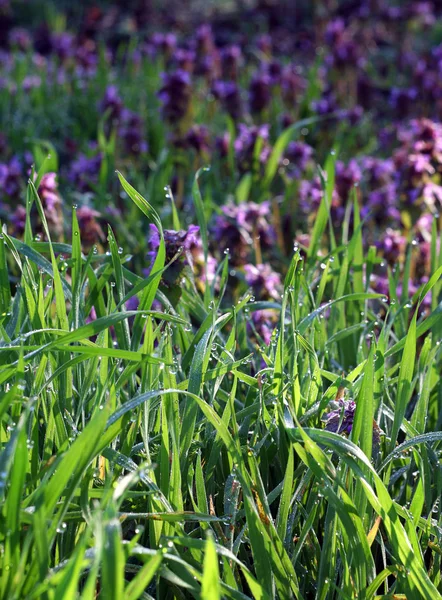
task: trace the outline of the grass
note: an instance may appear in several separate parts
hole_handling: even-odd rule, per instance
[[[228,308],[220,301],[229,273],[227,255],[219,266],[220,289],[198,293],[190,280],[184,287],[181,301],[174,307],[158,288],[165,259],[163,240],[150,276],[142,279],[126,268],[126,257],[109,228],[107,252],[82,254],[75,208],[72,212],[72,244],[52,243],[35,187],[29,184],[27,210],[37,206],[48,241],[34,241],[29,218],[24,241],[14,240],[3,230],[0,242],[0,440],[2,447],[0,458],[0,597],[5,599],[182,598],[318,598],[441,598],[442,588],[441,356],[440,256],[434,266],[433,278],[409,300],[392,302],[370,290],[364,276],[378,260],[371,249],[364,255],[357,201],[353,207],[353,234],[339,247],[331,240],[326,259],[316,252],[328,227],[327,193],[318,214],[308,257],[296,250],[288,269],[280,302],[255,302],[248,293]],[[342,388],[357,402],[354,425],[349,438],[325,430],[320,417]],[[245,332],[252,312],[266,307],[276,309],[280,321],[268,348]],[[161,229],[160,217],[150,204],[119,174],[122,187],[141,212]],[[195,178],[193,196],[204,243],[207,248],[204,203]],[[433,294],[432,312],[427,315],[418,309],[425,294]],[[138,311],[126,311],[124,302],[136,293],[141,300]],[[373,418],[382,430],[379,452],[373,448]],[[162,311],[152,309],[155,296],[162,301]],[[333,158],[325,168],[332,182]],[[272,177],[272,164],[269,160],[267,179]],[[98,318],[88,322],[93,307]],[[351,210],[343,227],[348,232]]]

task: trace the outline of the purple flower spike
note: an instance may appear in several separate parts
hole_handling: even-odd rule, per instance
[[[325,429],[328,431],[349,436],[353,427],[356,404],[354,400],[347,400],[343,398],[340,398],[329,403],[329,406],[331,410],[324,414],[322,419],[325,423]],[[372,427],[373,431],[372,446],[372,453],[375,458],[378,455],[380,443],[380,435],[381,431],[376,423],[373,419]],[[367,426],[366,422],[363,426]]]
[[[257,334],[267,346],[271,343],[272,333],[278,321],[277,312],[270,309],[256,310],[252,314],[251,322],[247,322],[247,328],[249,335]]]
[[[10,216],[10,221],[12,225],[12,235],[16,237],[21,237],[25,231],[26,219],[26,210],[24,206],[19,205],[15,210]]]
[[[323,418],[325,422],[325,430],[341,434],[343,433],[350,434],[352,429],[356,404],[353,400],[347,400],[342,399],[332,402],[329,405],[332,410],[325,414]]]
[[[180,267],[180,272],[182,267],[188,264],[192,264],[192,251],[200,245],[199,232],[199,226],[190,225],[188,229],[179,231],[171,230],[163,230],[164,239],[166,250],[166,265],[177,255],[181,253],[182,257],[175,261]],[[148,243],[150,249],[148,255],[150,262],[150,267],[145,271],[149,274],[156,257],[160,243],[160,237],[158,228],[154,224],[150,224],[149,229],[149,238]]]
[[[7,163],[0,163],[0,192],[2,196],[5,195],[11,199],[18,199],[23,182],[21,165],[18,158],[14,157]]]
[[[162,103],[162,111],[165,118],[172,123],[176,123],[186,116],[190,105],[191,95],[191,79],[189,73],[181,69],[179,69],[172,73],[162,75],[163,82],[163,86],[159,91],[158,95]]]
[[[114,85],[109,85],[106,90],[103,98],[99,106],[101,112],[104,113],[109,110],[109,117],[112,121],[117,120],[120,118],[123,108],[123,103],[119,95],[118,88]]]
[[[212,88],[212,93],[222,104],[224,108],[234,120],[238,120],[242,114],[242,104],[240,92],[238,85],[231,81],[215,81]]]
[[[77,209],[77,217],[83,245],[88,248],[99,242],[104,240],[104,233],[97,219],[100,215],[100,213],[93,209],[87,206],[83,206]]]
[[[94,188],[97,183],[102,160],[101,154],[91,157],[90,158],[83,154],[79,154],[77,158],[72,162],[68,176],[69,179],[79,192],[84,192],[89,191]]]
[[[271,78],[265,72],[254,76],[251,81],[249,89],[249,101],[250,111],[253,113],[260,113],[268,107],[271,99]]]
[[[281,280],[280,275],[276,272],[267,264],[259,264],[257,265],[249,264],[244,265],[245,279],[248,286],[252,287],[254,293],[256,298],[266,300],[272,299],[276,300],[280,298],[281,288]]]
[[[239,169],[243,172],[250,171],[254,163],[255,157],[254,155],[255,147],[258,138],[262,138],[262,149],[258,159],[258,165],[265,165],[271,153],[271,147],[268,141],[269,137],[269,126],[265,125],[248,127],[247,125],[239,124],[239,133],[234,142],[235,155]]]

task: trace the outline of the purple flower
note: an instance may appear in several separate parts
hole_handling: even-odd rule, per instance
[[[251,235],[255,235],[259,238],[261,246],[266,247],[272,246],[276,240],[276,234],[271,222],[271,205],[269,201],[265,201],[259,204],[252,202],[246,202],[237,204],[235,217],[239,225]]]
[[[311,107],[314,112],[321,116],[324,115],[328,115],[337,111],[338,109],[338,104],[335,95],[330,91],[326,91],[320,99],[312,102]]]
[[[284,71],[282,64],[279,60],[274,59],[266,64],[266,71],[270,79],[271,85],[281,85],[281,79],[283,75]]]
[[[417,232],[417,237],[419,241],[431,241],[431,236],[432,228],[434,217],[431,213],[423,213],[419,218],[416,224],[415,228]]]
[[[194,225],[190,225],[187,230],[163,230],[166,254],[165,263],[167,264],[178,255],[181,255],[168,270],[166,273],[170,272],[174,274],[174,281],[175,281],[185,265],[192,265],[192,250],[200,245],[199,234],[199,227]],[[150,224],[148,244],[150,249],[147,255],[150,262],[149,268],[145,271],[145,275],[149,274],[156,258],[160,244],[160,236],[158,228],[154,224]]]
[[[415,102],[418,95],[418,91],[414,88],[400,89],[401,88],[392,87],[390,95],[390,101],[391,105],[395,111],[398,118],[404,118],[410,112],[411,108]]]
[[[222,49],[221,53],[222,73],[223,77],[227,80],[236,80],[238,76],[239,69],[241,65],[242,57],[242,52],[240,47],[236,45],[232,45]]]
[[[38,88],[40,87],[42,82],[41,78],[37,75],[28,75],[23,79],[22,83],[22,87],[23,91],[28,92],[32,90],[33,89]]]
[[[307,220],[314,218],[322,200],[324,193],[320,178],[316,176],[311,180],[301,180],[298,193],[299,195],[299,205],[301,212]],[[341,223],[345,212],[345,207],[335,187],[333,191],[330,212],[333,223]]]
[[[361,59],[361,50],[356,43],[354,37],[354,32],[350,27],[346,27],[344,20],[340,17],[328,23],[325,33],[325,41],[329,48],[329,51],[326,56],[326,61],[330,66],[334,66],[339,69],[357,66],[362,66],[363,62]]]
[[[351,433],[353,426],[356,408],[356,404],[354,400],[347,400],[342,397],[329,403],[330,410],[323,415],[322,419],[325,423],[325,430],[347,436]],[[373,420],[371,427],[373,432],[372,441],[372,454],[375,459],[379,452],[381,431],[377,423]],[[370,426],[364,422],[363,426]]]
[[[60,236],[63,231],[62,201],[58,191],[57,176],[56,172],[49,172],[43,175],[38,188],[38,193],[42,203],[49,226],[55,235]]]
[[[88,316],[87,316],[85,320],[85,324],[88,324],[94,322],[96,319],[97,321],[97,316],[96,311],[94,306],[92,306]]]
[[[247,331],[250,336],[258,335],[261,341],[267,346],[270,344],[272,337],[272,333],[278,321],[278,317],[277,312],[271,309],[255,310],[251,316],[251,320],[247,320]]]
[[[60,60],[63,61],[73,57],[75,52],[74,36],[67,32],[62,32],[58,33],[52,33],[52,40],[53,50]]]
[[[213,229],[213,236],[217,249],[222,252],[229,252],[232,264],[240,265],[245,263],[250,252],[257,240],[261,248],[269,248],[275,243],[276,233],[270,221],[271,217],[271,211],[270,202],[265,202],[258,204],[251,202],[246,202],[238,205],[226,204],[221,209],[222,213],[216,217]]]
[[[138,309],[140,301],[137,295],[133,295],[126,303],[125,306],[127,311],[133,311]]]
[[[189,109],[191,98],[191,80],[188,72],[179,69],[170,74],[162,73],[163,85],[158,94],[162,104],[162,111],[165,119],[172,123],[176,123],[185,117]]]
[[[257,46],[260,51],[264,54],[268,56],[270,56],[272,52],[272,38],[271,36],[266,34],[261,34],[257,40]]]
[[[98,64],[98,57],[96,45],[90,38],[76,49],[75,53],[76,71],[79,76],[91,76],[96,72],[96,68]]]
[[[26,219],[26,210],[24,206],[18,205],[13,213],[9,217],[10,222],[13,228],[12,233],[13,237],[21,237],[25,231]]]
[[[250,264],[246,264],[244,267],[246,284],[252,288],[256,298],[262,300],[272,299],[277,300],[280,298],[281,288],[281,280],[280,275],[273,270],[268,264],[260,264],[256,265]]]
[[[349,400],[339,399],[341,400],[330,402],[329,406],[332,409],[322,417],[325,422],[325,430],[341,434],[343,433],[349,435],[352,429],[356,404],[353,400]]]
[[[366,218],[369,216],[380,226],[390,223],[395,225],[399,225],[401,221],[401,216],[398,204],[398,194],[396,185],[393,183],[389,183],[367,194],[367,200],[361,208],[361,217]]]
[[[121,116],[121,123],[118,130],[119,137],[124,141],[125,149],[128,154],[137,156],[138,155],[147,152],[149,146],[143,136],[144,126],[142,119],[138,114],[127,109],[123,109]]]
[[[212,89],[213,94],[222,104],[224,108],[232,118],[232,119],[237,120],[242,116],[242,104],[240,92],[238,85],[234,82],[230,81],[223,81],[219,80],[214,82]]]
[[[0,163],[0,192],[12,199],[17,199],[21,190],[23,181],[22,174],[22,168],[20,162],[17,157],[12,157],[8,163]]]
[[[403,260],[407,243],[406,238],[399,232],[388,228],[382,235],[382,239],[375,242],[376,246],[391,266]]]
[[[205,56],[209,54],[214,50],[215,46],[212,29],[209,24],[203,24],[199,26],[196,32],[196,49],[199,56]]]
[[[97,219],[100,215],[99,212],[85,205],[77,209],[76,213],[80,231],[82,243],[87,249],[98,243],[104,241],[105,238],[104,233]]]
[[[9,32],[9,44],[14,48],[16,48],[22,51],[26,51],[30,49],[32,45],[32,39],[28,31],[23,28],[18,27],[13,29]]]
[[[383,295],[388,298],[390,295],[389,282],[388,277],[382,275],[372,274],[370,277],[370,285],[371,289],[375,292]]]
[[[261,152],[257,158],[257,166],[263,166],[267,161],[271,152],[271,147],[268,141],[269,135],[269,125],[253,126],[249,127],[243,124],[239,124],[239,133],[234,142],[234,148],[237,165],[241,172],[248,172],[253,168],[255,159],[255,147],[258,139],[261,138],[262,142]]]
[[[195,52],[187,49],[179,48],[174,54],[173,59],[176,64],[178,69],[186,71],[190,73],[194,72],[195,62]]]
[[[288,170],[291,175],[297,178],[301,177],[307,170],[309,168],[313,166],[313,157],[314,151],[312,147],[305,143],[297,141],[293,141],[288,144],[284,155],[286,160],[289,161]]]
[[[342,120],[346,120],[351,125],[353,126],[358,125],[364,114],[364,110],[362,106],[357,105],[349,109],[344,109],[339,111],[339,116]]]
[[[42,176],[39,186],[38,192],[43,204],[45,209],[51,211],[56,209],[61,204],[61,200],[58,192],[57,175],[55,172],[48,172]]]
[[[101,153],[91,157],[88,157],[84,154],[79,154],[77,158],[71,163],[70,170],[68,174],[68,178],[78,191],[83,192],[89,191],[94,188],[97,184],[102,158]]]
[[[293,109],[306,88],[306,81],[299,72],[298,67],[289,66],[283,70],[280,80],[282,95],[284,102],[289,109]]]
[[[176,49],[177,43],[176,35],[172,33],[160,33],[158,32],[153,34],[151,42],[156,51],[164,55],[166,58],[171,56]]]
[[[376,187],[381,186],[391,181],[395,171],[394,162],[390,159],[382,159],[370,156],[364,156],[361,161],[361,166],[364,176],[368,180],[370,187]]]
[[[239,228],[235,218],[228,214],[229,205],[222,207],[222,214],[217,216],[215,220],[212,233],[215,249],[222,253],[229,253],[231,264],[236,265],[244,264],[247,260],[251,247],[252,241],[247,233],[243,229]]]
[[[109,85],[106,89],[103,99],[99,102],[99,108],[102,113],[108,112],[108,116],[111,121],[114,121],[119,119],[123,110],[123,103],[120,97],[117,87],[114,85]]]
[[[207,127],[203,125],[193,125],[186,134],[185,139],[185,145],[189,147],[194,149],[198,154],[207,154],[210,150],[210,144],[209,131]]]
[[[346,164],[341,161],[336,161],[335,184],[338,193],[343,202],[346,203],[350,193],[355,184],[359,184],[361,180],[362,175],[360,167],[355,159],[352,159]]]
[[[268,107],[271,99],[271,78],[265,73],[258,73],[251,80],[249,88],[249,101],[250,111],[253,113],[260,113]]]

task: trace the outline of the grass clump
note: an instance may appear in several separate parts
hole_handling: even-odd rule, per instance
[[[246,290],[232,301],[226,287],[230,277],[229,254],[224,256],[211,283],[196,284],[185,248],[170,257],[171,241],[155,209],[119,174],[124,191],[158,230],[158,244],[150,272],[143,278],[131,271],[112,230],[108,230],[108,250],[83,252],[75,208],[72,212],[72,243],[53,243],[35,186],[28,184],[27,213],[36,208],[47,239],[35,241],[29,217],[23,242],[9,236],[4,227],[0,242],[0,414],[1,598],[112,598],[365,598],[398,597],[435,599],[441,597],[441,421],[440,268],[405,302],[371,291],[367,274],[379,260],[373,248],[363,251],[358,202],[348,205],[340,246],[331,239],[328,254],[318,254],[329,220],[326,189],[307,254],[297,247],[289,264],[280,296],[261,301]],[[267,345],[253,316],[269,310],[275,326]],[[193,195],[207,259],[204,207],[196,178]],[[167,277],[179,271],[179,300]]]

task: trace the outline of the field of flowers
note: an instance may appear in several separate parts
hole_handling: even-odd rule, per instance
[[[0,0],[0,600],[273,599],[442,599],[442,244],[442,6],[439,0],[284,0],[212,1],[144,0],[72,2],[65,0]]]

